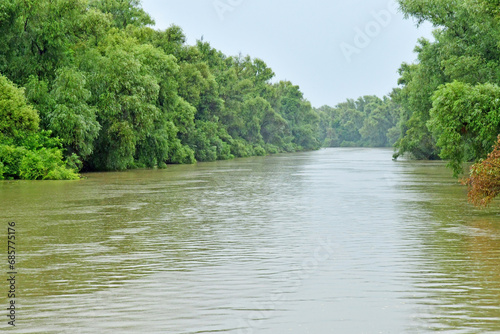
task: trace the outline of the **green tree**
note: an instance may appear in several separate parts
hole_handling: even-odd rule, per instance
[[[364,96],[355,100],[349,99],[345,102],[337,104],[334,108],[327,106],[322,107],[317,110],[320,115],[320,140],[324,146],[333,147],[344,147],[348,146],[369,147],[389,147],[393,145],[399,136],[399,129],[398,124],[400,116],[401,110],[400,106],[390,97],[385,97],[381,99],[375,96]]]
[[[48,173],[37,167],[66,159],[71,166],[90,170],[118,170],[136,167],[165,167],[165,163],[192,163],[196,159],[200,161],[318,148],[320,116],[304,98],[300,89],[289,82],[271,83],[274,73],[263,60],[240,55],[229,57],[200,40],[190,47],[181,28],[174,25],[161,32],[150,27],[154,22],[141,7],[139,0],[5,0],[0,5],[0,71],[17,84],[25,87],[28,102],[38,110],[37,131],[16,143],[10,141],[4,145],[15,145],[4,152],[17,152],[18,157],[30,156],[31,162],[22,164],[18,158],[12,177],[19,177],[20,165],[25,167],[21,177],[44,178]]]
[[[28,133],[33,133],[38,130],[39,122],[39,117],[36,111],[32,107],[28,105],[24,96],[24,91],[18,88],[5,77],[0,75],[0,132],[3,137],[18,138],[23,136]]]
[[[420,159],[428,159],[432,160],[438,158],[438,154],[435,140],[427,127],[427,123],[430,118],[429,113],[432,106],[432,95],[439,85],[447,81],[440,65],[441,63],[439,46],[424,39],[419,39],[419,45],[414,49],[418,54],[419,64],[403,64],[399,71],[401,77],[398,82],[403,87],[394,94],[394,100],[402,106],[400,123],[402,136],[396,143],[397,153],[393,156],[396,158],[408,152],[413,158]]]
[[[54,78],[57,68],[71,64],[74,51],[71,46],[78,42],[81,32],[81,25],[82,17],[86,14],[87,0],[81,0],[9,0],[3,8],[2,19],[0,26],[3,35],[0,47],[0,59],[3,59],[3,66],[0,71],[19,84],[24,84],[31,74],[42,78]]]
[[[449,160],[449,165],[453,170],[455,175],[462,173],[462,166],[464,162],[477,160],[485,157],[490,151],[500,130],[500,87],[492,84],[479,84],[474,86],[456,81],[440,87],[433,96],[433,107],[430,112],[431,118],[429,125],[438,139],[436,144],[441,148],[440,157]]]
[[[154,20],[140,7],[140,0],[91,0],[90,3],[91,7],[98,9],[102,12],[111,14],[113,19],[113,25],[118,28],[124,29],[129,25],[139,26],[138,27],[150,25],[154,25]]]
[[[74,153],[83,158],[90,156],[94,148],[94,142],[98,135],[100,128],[96,115],[97,108],[87,105],[92,93],[86,87],[86,79],[84,75],[73,68],[63,68],[58,71],[56,79],[54,80],[50,96],[53,100],[53,108],[47,116],[48,120],[48,128],[52,130],[54,135],[62,139],[68,154]]]
[[[63,156],[59,141],[50,137],[50,133],[44,132],[39,132],[39,118],[35,109],[28,105],[23,90],[18,88],[6,78],[0,75],[0,179],[13,179],[17,178],[28,179],[75,179],[79,177],[74,170],[68,168]]]
[[[432,107],[432,97],[435,91],[443,84],[458,81],[472,85],[490,83],[499,84],[500,75],[499,63],[500,51],[498,44],[500,33],[500,27],[498,20],[498,2],[489,0],[463,0],[459,1],[437,0],[423,1],[411,0],[400,0],[401,9],[406,16],[416,18],[419,23],[429,21],[437,28],[434,33],[435,41],[420,40],[416,51],[418,55],[418,64],[403,64],[400,70],[401,78],[399,83],[403,86],[395,98],[403,107],[401,123],[403,136],[397,143],[398,151],[395,156],[408,153],[419,159],[432,159],[437,157],[439,151],[434,137],[427,126],[430,119],[429,111]]]

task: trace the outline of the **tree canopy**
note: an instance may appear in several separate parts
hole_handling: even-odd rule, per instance
[[[31,132],[43,142],[42,148],[57,150],[61,163],[71,165],[72,171],[119,170],[137,167],[164,167],[169,163],[189,163],[273,153],[316,149],[320,147],[319,129],[320,115],[304,97],[298,86],[286,81],[273,81],[274,73],[263,60],[240,55],[227,56],[203,41],[188,46],[182,29],[174,25],[165,30],[155,30],[150,26],[155,23],[141,7],[139,0],[5,0],[0,5],[0,72],[2,76],[3,118],[9,113],[9,122],[1,121],[2,145],[25,145],[12,139],[17,132]],[[10,173],[9,178],[36,178],[31,175]],[[11,162],[4,160],[3,164],[6,169]]]
[[[67,162],[63,161],[63,155],[60,142],[57,138],[51,138],[51,131],[39,131],[39,118],[37,112],[27,104],[23,89],[18,88],[5,77],[0,75],[0,179],[22,178],[27,179],[77,179],[77,174],[68,164],[74,157]]]
[[[329,147],[392,147],[400,135],[399,122],[401,107],[389,97],[385,97],[381,99],[375,96],[365,96],[357,99],[358,100],[349,99],[345,102],[339,104],[335,107],[324,106],[318,109],[321,117],[321,133],[320,138],[324,146]]]
[[[449,132],[447,121],[451,121],[448,114],[453,108],[456,116],[458,105],[453,107],[454,103],[461,104],[462,121],[478,113],[478,108],[492,108],[477,101],[469,107],[460,102],[472,97],[472,93],[468,88],[474,87],[476,94],[483,94],[483,103],[486,99],[495,100],[494,85],[498,85],[500,78],[499,48],[500,34],[498,3],[491,0],[462,0],[458,1],[440,0],[423,1],[407,0],[399,0],[402,9],[406,16],[415,18],[420,22],[428,21],[436,27],[434,34],[435,42],[421,39],[415,49],[419,61],[415,64],[403,64],[400,69],[401,77],[399,81],[401,88],[395,98],[403,107],[401,121],[403,136],[397,143],[398,155],[408,153],[417,158],[434,159],[438,157],[453,160],[452,164],[455,172],[459,171],[459,162],[470,161],[485,157],[488,151],[478,150],[460,155],[459,150],[463,152],[468,151],[469,142],[464,138],[471,135],[467,124],[463,123],[459,130],[464,128],[464,132],[458,135],[464,140],[459,141],[455,139],[456,152],[451,154],[448,140]],[[496,132],[482,146],[491,147],[495,141]],[[492,93],[490,97],[484,95]]]
[[[408,17],[413,17],[420,23],[426,21],[432,23],[436,28],[433,41],[421,39],[415,50],[418,56],[418,62],[414,64],[403,64],[400,69],[400,88],[393,98],[403,107],[400,122],[402,135],[396,144],[397,150],[395,157],[405,154],[421,159],[447,159],[456,177],[464,172],[464,162],[479,162],[487,157],[500,132],[500,8],[497,0],[431,0],[427,1],[407,0],[399,0],[403,13]],[[471,169],[473,176],[479,171],[481,164]]]
[[[500,131],[500,12],[497,0],[427,0],[398,0],[403,13],[421,23],[427,20],[435,26],[434,41],[420,39],[416,47],[417,63],[401,65],[399,85],[386,97],[367,96],[347,100],[332,107],[314,108],[293,82],[276,80],[274,72],[263,60],[243,55],[227,56],[203,40],[189,46],[181,28],[175,25],[163,30],[153,29],[154,20],[142,9],[139,0],[5,0],[0,5],[0,178],[73,179],[78,171],[115,170],[142,167],[164,168],[167,164],[206,161],[333,147],[361,146],[366,147],[396,147],[395,157],[406,154],[418,159],[447,159],[455,174],[462,174],[464,162],[479,162],[487,157]]]

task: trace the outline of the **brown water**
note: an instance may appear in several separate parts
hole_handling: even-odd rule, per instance
[[[171,167],[166,170],[139,170],[120,173],[89,174],[82,181],[0,182],[0,242],[6,246],[7,221],[17,222],[17,317],[15,330],[7,325],[7,281],[0,289],[2,314],[0,328],[19,333],[426,333],[441,331],[449,333],[473,333],[500,332],[500,206],[496,204],[487,211],[474,210],[466,202],[465,191],[439,162],[392,162],[390,149],[327,149],[313,152]],[[3,277],[8,270],[6,264],[0,268]]]

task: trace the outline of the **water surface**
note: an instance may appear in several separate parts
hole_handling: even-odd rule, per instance
[[[489,210],[479,211],[466,204],[466,191],[440,162],[391,162],[391,151],[383,149],[326,149],[315,152],[269,156],[184,166],[170,166],[165,170],[138,170],[119,173],[93,173],[80,181],[0,182],[0,219],[4,225],[0,240],[5,240],[6,221],[16,220],[18,234],[18,307],[16,333],[354,333],[480,333],[500,331],[500,205],[494,204]],[[0,303],[7,306],[6,293],[1,293]],[[0,328],[8,328],[5,316]]]

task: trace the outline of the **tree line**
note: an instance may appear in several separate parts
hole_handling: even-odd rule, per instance
[[[395,126],[400,108],[388,97],[367,96],[331,107],[313,108],[297,86],[288,81],[272,82],[275,75],[263,60],[240,55],[228,56],[200,40],[188,46],[182,29],[174,25],[165,30],[153,30],[154,20],[141,8],[139,0],[5,0],[0,6],[0,179],[76,179],[79,171],[116,170],[143,167],[165,168],[166,164],[216,160],[315,149],[325,146],[391,146],[398,136]]]
[[[500,131],[500,8],[497,0],[399,0],[401,12],[421,23],[425,21],[434,24],[434,41],[420,39],[415,49],[417,63],[400,65],[398,86],[386,97],[367,96],[347,100],[333,107],[313,108],[297,86],[288,81],[275,81],[273,72],[263,60],[246,56],[228,56],[200,40],[189,46],[182,29],[174,24],[165,30],[153,30],[154,20],[141,8],[139,0],[4,0],[0,5],[0,179],[75,179],[80,171],[111,170],[144,167],[162,168],[171,163],[187,163],[317,149],[322,146],[339,147],[359,146],[374,147],[396,147],[395,158],[405,154],[417,159],[447,159],[456,176],[465,173],[464,163],[476,162],[470,179],[463,181],[471,187],[494,182],[472,182],[493,175],[500,179],[500,173],[492,172],[491,161],[498,155],[490,153]]]
[[[395,103],[391,97],[385,95],[382,99],[375,96],[363,96],[356,100],[352,99],[348,99],[344,102],[338,104],[334,107],[326,106],[316,109],[320,117],[319,138],[323,146],[328,147],[392,147],[399,138],[400,134],[399,120],[401,111],[399,104]]]
[[[469,185],[469,198],[474,204],[487,205],[500,191],[500,171],[495,164],[499,164],[498,153],[498,146],[492,151],[500,131],[500,8],[498,0],[432,0],[423,2],[418,0],[399,0],[400,8],[406,16],[416,19],[418,23],[429,22],[434,26],[434,41],[420,39],[415,49],[419,60],[413,64],[403,64],[400,68],[399,88],[394,91],[393,100],[401,105],[402,111],[400,118],[401,138],[397,141],[395,157],[406,154],[418,159],[446,159],[455,176],[468,174],[468,163],[475,163],[470,170],[470,176],[463,181]]]
[[[318,149],[321,145],[319,136],[320,117],[297,86],[288,81],[273,82],[274,74],[264,61],[246,56],[227,56],[206,42],[197,41],[195,45],[187,45],[183,29],[174,25],[165,30],[152,29],[153,19],[141,8],[139,0],[4,0],[0,5],[0,179],[75,179],[79,171],[114,170],[142,167],[163,167],[171,163],[189,163],[276,153]]]

